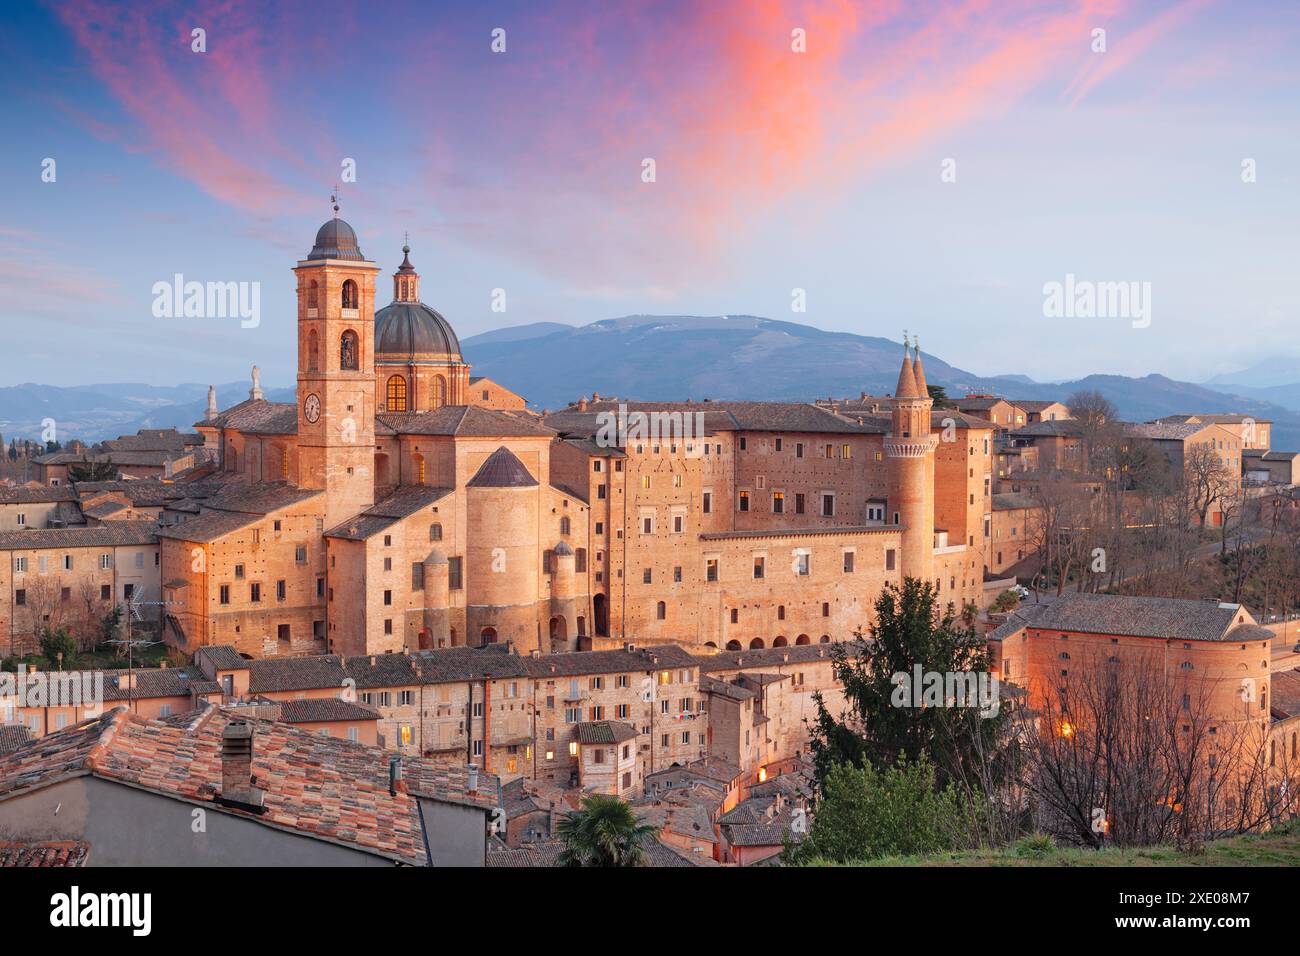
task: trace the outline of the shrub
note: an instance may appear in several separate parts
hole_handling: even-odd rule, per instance
[[[964,846],[971,831],[975,813],[952,786],[936,792],[934,768],[924,757],[913,763],[901,761],[880,772],[869,766],[836,765],[828,772],[810,832],[801,844],[788,846],[786,859],[797,863],[819,858],[837,862],[939,852]]]

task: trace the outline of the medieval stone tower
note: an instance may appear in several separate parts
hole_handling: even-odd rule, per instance
[[[911,359],[905,338],[904,356],[894,397],[890,433],[885,437],[884,448],[889,464],[889,504],[895,524],[901,524],[899,577],[915,577],[925,581],[933,581],[935,452],[938,442],[931,429],[931,411],[932,405],[922,367],[919,345],[915,349],[915,362]]]
[[[337,214],[319,229],[313,249],[294,269],[298,280],[298,400],[299,486],[325,490],[325,527],[331,527],[374,504],[374,369],[373,362],[375,277],[380,268],[361,254],[353,228],[338,218]]]
[[[539,520],[539,483],[516,456],[503,445],[490,455],[467,485],[467,522],[475,531],[466,544],[466,604],[467,642],[473,646],[512,640],[520,649],[549,652],[538,634],[537,606],[542,587],[536,549]]]

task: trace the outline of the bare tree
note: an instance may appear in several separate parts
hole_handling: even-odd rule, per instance
[[[31,631],[33,639],[32,648],[38,647],[45,627],[56,631],[64,622],[69,602],[64,602],[62,595],[63,588],[61,580],[50,576],[38,576],[26,586],[25,600],[30,614]]]
[[[1257,830],[1294,812],[1299,767],[1281,750],[1266,714],[1259,720],[1244,701],[1240,715],[1224,711],[1220,681],[1193,678],[1188,671],[1170,675],[1160,654],[1153,652],[1135,659],[1105,656],[1105,651],[1076,652],[1063,677],[1040,690],[1039,717],[1027,735],[1029,755],[1026,785],[1034,800],[1037,826],[1066,842],[1084,846],[1176,844],[1190,850],[1214,834]]]
[[[1200,443],[1186,450],[1183,463],[1186,486],[1191,508],[1197,516],[1201,527],[1206,525],[1209,510],[1219,501],[1233,490],[1232,477],[1215,449],[1208,443]]]

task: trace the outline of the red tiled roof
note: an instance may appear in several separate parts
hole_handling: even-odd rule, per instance
[[[91,846],[85,841],[62,841],[24,842],[0,842],[0,868],[9,867],[81,867],[86,865]]]
[[[302,730],[285,723],[248,719],[254,730],[252,770],[256,786],[265,791],[265,813],[258,814],[219,804],[214,809],[418,866],[428,862],[416,795],[486,808],[496,807],[500,781],[492,774],[480,773],[477,791],[468,792],[465,768],[446,768],[418,758],[401,757],[404,785],[396,794],[388,793],[391,752]],[[0,757],[0,801],[86,774],[135,786],[187,801],[212,805],[221,790],[221,732],[233,717],[214,708],[192,720],[148,720],[119,707],[99,717],[44,737]]]

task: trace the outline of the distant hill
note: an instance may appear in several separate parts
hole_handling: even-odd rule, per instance
[[[187,431],[205,413],[208,385],[188,383],[175,386],[156,386],[134,383],[119,383],[66,387],[28,384],[0,388],[0,433],[7,443],[12,437],[38,439],[43,431],[42,421],[47,418],[54,419],[58,440],[63,441],[74,438],[94,442],[136,432],[141,428],[176,428]],[[245,381],[217,386],[219,404],[226,408],[247,397],[249,382]],[[266,397],[273,401],[294,401],[294,388],[265,389]]]
[[[1216,388],[1227,385],[1236,386],[1246,386],[1257,389],[1284,386],[1300,386],[1300,357],[1292,356],[1274,356],[1241,371],[1214,376],[1205,383],[1209,387]]]
[[[902,344],[885,338],[819,330],[810,326],[746,315],[721,317],[640,315],[600,321],[580,327],[523,326],[521,335],[503,338],[497,332],[465,339],[461,346],[475,373],[489,376],[526,396],[536,408],[559,408],[591,391],[643,400],[696,399],[768,399],[793,400],[891,393],[895,387]],[[976,390],[1025,399],[1064,399],[1080,389],[1096,389],[1115,402],[1124,417],[1139,421],[1179,413],[1234,411],[1274,420],[1274,446],[1300,449],[1300,413],[1232,386],[1208,387],[1153,374],[1142,378],[1097,374],[1071,382],[1039,383],[1022,373],[982,377],[923,352],[928,382],[944,386],[952,397]]]
[[[463,339],[462,349],[475,374],[488,376],[527,397],[533,407],[556,409],[593,392],[643,400],[762,399],[797,401],[893,392],[896,382],[902,344],[885,338],[819,330],[807,325],[752,316],[665,316],[639,315],[599,321],[581,327],[545,322],[503,329]],[[1235,411],[1274,421],[1274,447],[1300,450],[1300,400],[1289,410],[1291,386],[1257,388],[1227,384],[1210,386],[1178,381],[1156,374],[1138,378],[1096,374],[1073,382],[1041,383],[1020,372],[985,378],[949,364],[929,352],[923,354],[928,382],[944,386],[954,398],[974,390],[1015,398],[1063,400],[1079,389],[1097,389],[1115,402],[1124,417],[1138,421],[1179,413]],[[133,384],[99,384],[71,388],[26,384],[0,389],[0,435],[38,438],[43,417],[55,418],[62,437],[96,441],[148,427],[189,427],[204,414],[207,386],[195,384],[161,387]],[[247,394],[248,380],[217,386],[220,406],[229,407]],[[293,388],[265,389],[272,401],[294,401]],[[1023,353],[1023,363],[1032,370],[1033,347]]]

